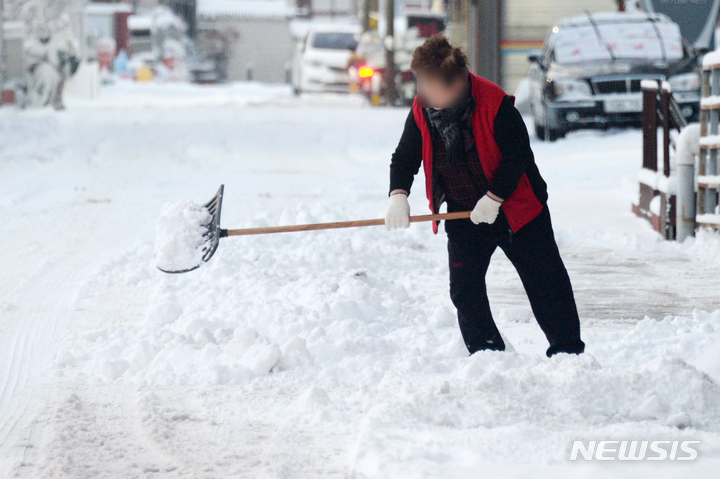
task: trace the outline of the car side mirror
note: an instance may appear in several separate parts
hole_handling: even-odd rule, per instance
[[[537,54],[529,54],[528,57],[527,56],[529,62],[534,63],[540,63],[540,56]]]

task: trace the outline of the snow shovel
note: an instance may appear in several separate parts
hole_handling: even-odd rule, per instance
[[[377,219],[335,222],[296,225],[254,228],[226,230],[220,227],[221,212],[224,189],[224,185],[221,185],[215,196],[204,206],[211,215],[211,221],[204,227],[208,230],[203,234],[203,242],[196,247],[202,250],[201,262],[193,267],[177,270],[170,270],[157,267],[163,272],[173,274],[185,273],[199,268],[203,262],[209,261],[218,248],[220,239],[232,236],[259,235],[277,233],[335,229],[385,225],[385,219]],[[471,211],[414,216],[410,217],[410,223],[446,220],[466,219],[470,217]]]

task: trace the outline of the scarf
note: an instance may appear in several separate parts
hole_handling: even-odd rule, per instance
[[[455,106],[438,110],[431,108],[427,108],[427,113],[429,119],[438,131],[448,154],[447,159],[448,164],[452,164],[457,161],[464,161],[466,153],[466,135],[472,135],[472,128],[469,120],[475,107],[475,103],[468,88],[467,95],[463,96]]]

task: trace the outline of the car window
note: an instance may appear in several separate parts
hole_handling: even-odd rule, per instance
[[[682,41],[679,29],[676,24],[668,22],[634,21],[613,23],[605,22],[597,22],[597,30],[590,24],[573,26],[559,27],[554,39],[555,45],[554,53],[556,61],[560,63],[575,63],[589,61],[618,59],[677,60],[683,57]]]
[[[322,32],[320,33],[315,33],[312,42],[312,47],[318,49],[354,50],[357,46],[358,42],[358,35],[353,33],[339,32]]]

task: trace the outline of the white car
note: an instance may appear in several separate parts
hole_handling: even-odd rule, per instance
[[[293,91],[297,94],[304,92],[349,92],[349,86],[348,63],[357,46],[361,30],[360,25],[329,25],[311,27],[304,42],[299,44],[293,61],[292,78]]]

